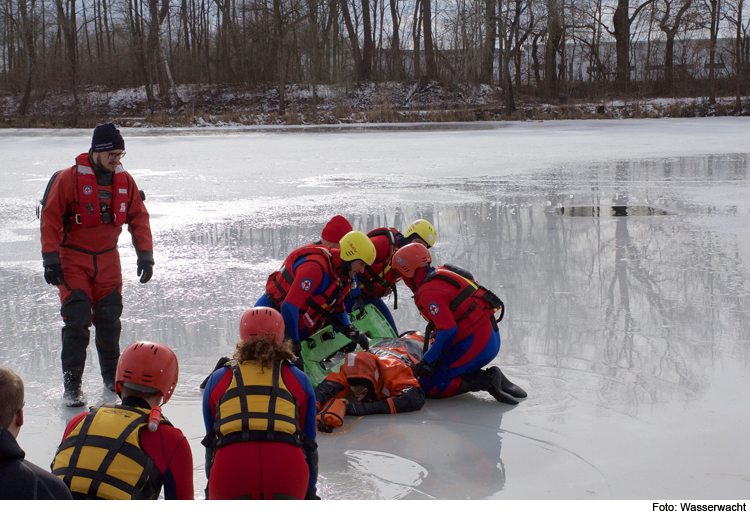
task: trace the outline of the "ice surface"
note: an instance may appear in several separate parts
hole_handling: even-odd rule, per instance
[[[180,359],[180,382],[164,413],[188,435],[194,453],[196,496],[205,486],[199,385],[220,356],[231,354],[240,315],[261,295],[266,278],[292,249],[317,238],[328,217],[343,213],[361,230],[387,225],[403,229],[415,218],[428,218],[440,234],[432,258],[466,268],[504,300],[509,311],[501,324],[502,348],[494,363],[530,394],[515,409],[495,402],[485,393],[429,402],[417,413],[348,419],[340,434],[320,435],[320,493],[323,498],[670,499],[746,499],[750,491],[749,433],[750,359],[750,201],[747,190],[750,173],[750,121],[745,118],[529,123],[403,127],[236,128],[231,130],[124,130],[128,154],[123,163],[146,193],[155,239],[155,276],[146,286],[137,282],[135,257],[126,232],[121,240],[124,281],[123,347],[139,337],[173,346]],[[60,319],[56,289],[43,282],[36,205],[50,175],[89,147],[90,131],[4,130],[0,132],[0,156],[4,163],[0,200],[0,362],[16,370],[26,382],[26,422],[18,439],[32,462],[48,468],[66,422],[78,412],[61,406]],[[663,216],[573,217],[559,215],[558,207],[611,206],[655,207],[671,213]],[[101,385],[92,339],[84,384],[90,403],[115,400]],[[423,327],[409,293],[399,288],[398,330]]]

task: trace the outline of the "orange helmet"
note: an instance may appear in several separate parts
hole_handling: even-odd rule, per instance
[[[240,339],[244,341],[248,341],[252,339],[266,339],[270,338],[279,344],[283,343],[285,335],[285,327],[283,317],[276,309],[268,307],[254,307],[246,311],[243,315],[240,322]]]
[[[391,265],[398,273],[405,277],[410,278],[414,276],[416,269],[424,265],[428,265],[432,262],[430,252],[424,245],[417,243],[411,243],[399,249],[393,256]]]
[[[148,393],[150,389],[160,392],[163,398],[162,405],[166,403],[171,397],[177,384],[179,370],[178,361],[174,352],[169,348],[161,344],[147,341],[138,341],[128,346],[121,356],[118,363],[115,380],[115,391],[118,396],[122,393],[123,385]]]

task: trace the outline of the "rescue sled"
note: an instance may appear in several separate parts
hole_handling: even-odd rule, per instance
[[[353,342],[343,334],[335,331],[332,325],[325,327],[309,338],[303,341],[301,352],[305,372],[315,388],[331,372],[337,372],[344,359],[347,352],[361,350],[360,346],[352,349]],[[394,338],[398,336],[380,311],[372,305],[367,305],[364,316],[360,318],[358,309],[350,314],[351,319],[355,327],[359,330],[365,332],[371,341],[386,338]]]

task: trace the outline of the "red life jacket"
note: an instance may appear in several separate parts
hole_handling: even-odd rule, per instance
[[[266,286],[266,295],[278,310],[285,299],[294,280],[295,272],[295,265],[303,256],[306,262],[314,262],[320,265],[324,272],[332,279],[331,283],[325,291],[319,294],[311,294],[306,301],[309,310],[300,316],[300,324],[313,331],[323,326],[327,318],[344,310],[343,302],[350,289],[349,281],[337,273],[332,252],[327,248],[310,244],[294,250],[286,259],[280,270],[276,271],[269,276]]]
[[[103,221],[96,175],[94,169],[90,163],[88,153],[82,153],[76,159],[77,183],[79,214],[75,216],[75,221],[85,227],[91,227],[101,225]],[[127,220],[128,194],[126,173],[122,165],[118,165],[113,175],[111,207],[111,223],[121,227]]]
[[[396,284],[401,277],[393,271],[391,265],[392,257],[399,248],[398,243],[398,239],[403,236],[400,232],[393,228],[384,227],[372,230],[366,234],[370,238],[374,238],[380,236],[387,236],[389,243],[389,250],[386,258],[382,260],[376,260],[371,266],[367,266],[364,273],[357,276],[362,290],[365,294],[374,297],[383,297],[391,291],[392,286]]]
[[[431,321],[429,309],[421,304],[419,300],[419,292],[429,283],[431,289],[437,288],[447,293],[452,300],[449,304],[449,308],[458,327],[458,332],[455,340],[459,341],[469,336],[483,322],[489,320],[494,321],[494,313],[502,309],[504,312],[504,305],[497,295],[472,280],[441,266],[428,275],[415,294],[415,302],[421,314],[427,321]]]

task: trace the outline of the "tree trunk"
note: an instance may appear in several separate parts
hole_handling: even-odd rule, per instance
[[[278,112],[281,117],[285,114],[285,88],[286,80],[285,75],[286,71],[284,45],[284,30],[282,12],[281,0],[273,0],[274,18],[274,34],[276,46],[276,61],[279,101]]]
[[[372,79],[372,69],[374,46],[372,35],[372,24],[369,0],[361,0],[362,9],[363,27],[362,67],[362,81],[368,81]]]
[[[26,79],[24,85],[24,89],[19,108],[19,115],[25,116],[29,106],[33,78],[35,74],[37,61],[34,39],[34,34],[33,13],[29,14],[25,0],[19,0],[18,5],[21,19],[20,36],[24,46],[26,55]]]
[[[709,95],[709,104],[716,104],[716,75],[715,60],[717,43],[720,21],[720,16],[721,0],[709,0],[710,6],[710,32],[709,61],[708,65],[709,71],[708,85]]]
[[[414,74],[414,79],[419,79],[421,76],[421,66],[420,47],[422,11],[421,6],[422,0],[415,0],[415,15],[413,19],[412,36],[413,34],[413,52]]]
[[[348,7],[347,0],[341,0],[340,3],[344,20],[352,49],[352,55],[355,65],[355,78],[356,82],[360,82],[364,75],[364,67],[362,55],[360,49],[358,36],[354,28]]]
[[[666,10],[664,15],[659,23],[659,28],[664,32],[666,37],[665,60],[665,76],[666,88],[670,94],[674,86],[674,40],[680,26],[682,18],[686,11],[690,8],[693,0],[685,0],[680,9],[675,16],[672,26],[669,26],[669,22],[672,0],[664,0]]]
[[[545,69],[546,93],[548,97],[554,97],[557,92],[557,57],[562,38],[562,20],[559,6],[557,0],[547,0],[547,39],[545,49]]]
[[[58,23],[63,35],[69,71],[70,85],[74,101],[73,112],[73,118],[75,122],[79,104],[77,91],[78,75],[77,52],[77,30],[75,0],[56,0]]]
[[[437,79],[438,75],[432,31],[431,0],[421,0],[422,10],[422,16],[424,39],[425,71],[427,78],[432,79]]]
[[[742,103],[741,99],[742,95],[742,89],[744,73],[744,63],[742,55],[742,30],[743,10],[744,0],[738,0],[737,5],[737,16],[735,42],[735,65],[736,87],[735,110],[735,114],[739,116],[742,112]]]
[[[616,82],[623,90],[627,92],[630,76],[629,48],[630,44],[630,33],[629,0],[618,0],[617,6],[613,16],[614,36],[616,43]]]
[[[404,80],[404,67],[400,49],[400,37],[399,33],[400,29],[400,19],[398,11],[398,0],[389,0],[393,32],[391,40],[390,58],[391,70],[391,76],[397,80]]]
[[[481,78],[482,82],[491,84],[493,81],[493,73],[494,57],[497,34],[497,9],[495,0],[485,0],[485,46]]]

